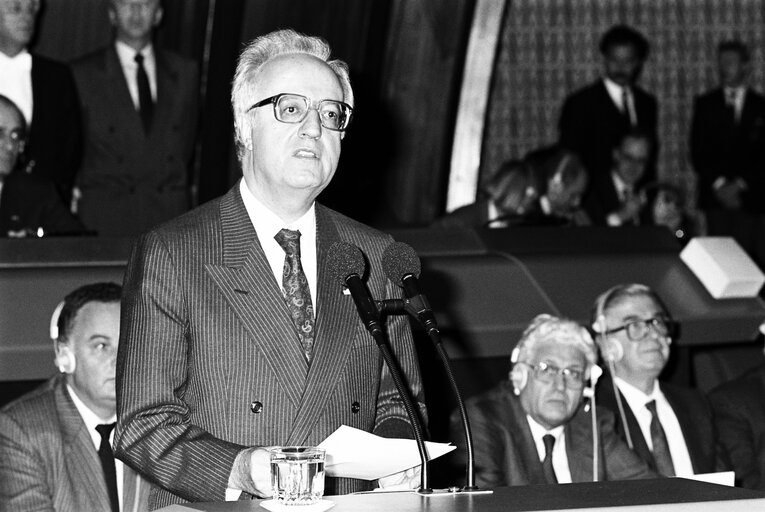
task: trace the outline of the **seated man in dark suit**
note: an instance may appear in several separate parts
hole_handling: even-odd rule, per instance
[[[632,449],[655,470],[666,476],[684,476],[721,470],[725,468],[715,449],[715,436],[710,407],[704,396],[696,390],[673,385],[657,380],[667,362],[675,325],[662,301],[652,289],[642,284],[624,284],[615,286],[598,297],[593,308],[592,320],[603,359],[607,362],[609,370],[598,385],[597,394],[598,403],[610,409],[617,417],[616,429]]]
[[[559,122],[559,143],[578,154],[592,179],[608,174],[612,166],[612,150],[629,130],[638,128],[651,136],[653,146],[645,178],[646,182],[653,180],[655,175],[657,119],[657,101],[653,96],[636,85],[649,51],[649,43],[642,34],[625,25],[617,25],[608,30],[601,39],[599,48],[603,58],[604,77],[568,96],[563,105]]]
[[[584,197],[584,207],[594,224],[616,227],[626,225],[639,225],[641,212],[646,201],[640,186],[645,175],[651,152],[651,139],[644,131],[632,130],[627,133],[612,150],[613,165],[609,173],[591,177],[589,189]]]
[[[26,122],[19,108],[7,97],[0,95],[0,236],[19,237],[70,234],[82,233],[86,230],[77,219],[72,216],[62,201],[52,181],[39,175],[27,173],[22,162],[26,142],[27,132]]]
[[[500,167],[481,189],[480,196],[476,202],[457,209],[449,213],[435,222],[432,227],[452,228],[456,227],[471,228],[500,228],[522,224],[528,211],[533,208],[538,197],[533,176],[530,168],[521,160],[507,160]]]
[[[710,392],[709,397],[712,406],[720,447],[729,457],[735,476],[737,486],[765,491],[765,403],[762,398],[765,394],[765,364],[761,364],[739,377],[722,385]]]
[[[149,484],[127,466],[114,459],[111,446],[116,415],[115,371],[120,322],[120,306],[121,286],[111,283],[95,283],[78,288],[69,294],[56,310],[51,321],[51,336],[55,342],[56,363],[61,373],[0,410],[0,509],[7,510],[85,511],[147,511]]]
[[[630,451],[613,429],[614,416],[606,410],[597,410],[597,435],[593,436],[591,412],[583,403],[586,385],[600,370],[595,364],[597,352],[589,333],[575,322],[546,315],[538,315],[523,334],[511,358],[513,364],[509,380],[490,390],[467,401],[467,410],[471,423],[475,449],[476,483],[482,487],[648,478],[657,477],[636,454]],[[454,414],[451,423],[453,440],[459,444],[463,439],[459,417]]]

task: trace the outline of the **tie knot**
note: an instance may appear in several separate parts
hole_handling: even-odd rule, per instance
[[[554,436],[550,434],[545,434],[542,439],[544,444],[546,454],[551,454],[555,443],[555,438]]]
[[[657,413],[656,404],[655,400],[650,400],[652,401],[647,402],[645,406],[650,411],[652,415],[656,416]]]
[[[280,245],[287,255],[293,255],[300,256],[300,238],[301,234],[300,231],[294,231],[285,228],[280,230],[274,237],[278,244]]]
[[[95,427],[97,431],[103,439],[108,439],[112,431],[115,427],[116,423],[111,423],[109,424],[100,424]]]
[[[135,54],[134,61],[140,66],[142,66],[144,60],[144,56],[139,52]]]

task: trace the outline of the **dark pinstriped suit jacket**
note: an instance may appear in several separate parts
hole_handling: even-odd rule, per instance
[[[55,510],[59,512],[109,512],[111,509],[101,466],[94,444],[77,409],[67,391],[64,377],[60,375],[51,379],[38,388],[4,407],[0,412],[0,511]],[[146,511],[150,486],[146,481],[137,479],[135,472],[125,466],[123,485],[123,512]]]
[[[119,422],[116,437],[118,456],[164,488],[152,493],[149,506],[158,507],[184,500],[207,501],[222,500],[236,454],[246,446],[317,444],[343,424],[386,436],[411,437],[409,423],[393,383],[374,342],[361,323],[352,299],[328,272],[328,248],[333,241],[344,240],[360,247],[372,265],[367,283],[374,299],[402,295],[385,277],[381,267],[381,255],[391,238],[317,204],[316,208],[318,275],[316,336],[313,360],[309,370],[281,293],[242,202],[238,184],[223,196],[141,237],[132,254],[126,273],[117,372]],[[411,336],[404,317],[395,317],[388,320],[388,334],[415,396],[422,402],[421,383]],[[370,487],[368,482],[328,478],[326,494],[345,493]],[[255,401],[263,405],[258,413],[250,409]]]

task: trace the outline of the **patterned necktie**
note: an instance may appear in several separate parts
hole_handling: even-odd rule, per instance
[[[140,52],[135,55],[134,59],[137,65],[136,76],[136,80],[139,98],[139,109],[145,133],[150,131],[152,121],[154,104],[153,103],[148,77],[143,65],[144,57]]]
[[[315,332],[314,327],[314,312],[308,282],[302,267],[300,257],[300,232],[283,229],[273,236],[285,252],[285,260],[283,268],[282,281],[285,301],[297,330],[306,360],[310,364],[312,355]]]
[[[119,503],[117,487],[116,471],[114,457],[110,441],[110,435],[115,426],[115,422],[110,424],[101,424],[96,426],[97,431],[101,437],[101,441],[98,452],[99,457],[102,467],[111,506],[112,512],[119,512]]]
[[[645,404],[647,409],[651,412],[652,417],[650,425],[650,430],[653,447],[653,456],[656,464],[656,468],[659,473],[665,476],[675,476],[674,467],[666,436],[657,414],[656,404],[653,400]]]
[[[555,474],[552,462],[553,449],[555,442],[555,438],[552,434],[547,434],[542,437],[545,449],[545,456],[542,462],[542,466],[545,479],[547,484],[556,484],[559,483]]]

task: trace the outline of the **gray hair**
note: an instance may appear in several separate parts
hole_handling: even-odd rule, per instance
[[[231,100],[234,118],[237,155],[241,162],[244,151],[244,143],[251,127],[251,119],[246,113],[255,100],[254,78],[263,65],[277,56],[287,54],[308,54],[325,61],[338,77],[343,91],[343,101],[353,107],[354,97],[350,81],[348,66],[344,61],[337,59],[330,60],[331,50],[329,45],[323,38],[305,35],[290,29],[283,29],[258,37],[251,41],[240,54],[232,86]]]
[[[527,363],[533,358],[538,344],[545,341],[553,341],[561,345],[571,346],[578,349],[584,354],[588,364],[588,371],[597,361],[597,351],[593,340],[587,329],[571,319],[560,318],[547,314],[541,314],[536,316],[522,334],[514,352],[513,362],[521,361]]]
[[[599,333],[603,328],[600,317],[605,316],[609,308],[615,304],[629,298],[640,296],[645,296],[651,298],[664,314],[671,317],[667,308],[661,299],[655,291],[647,285],[636,283],[617,284],[600,295],[599,295],[594,304],[591,313],[591,320],[594,331]]]

